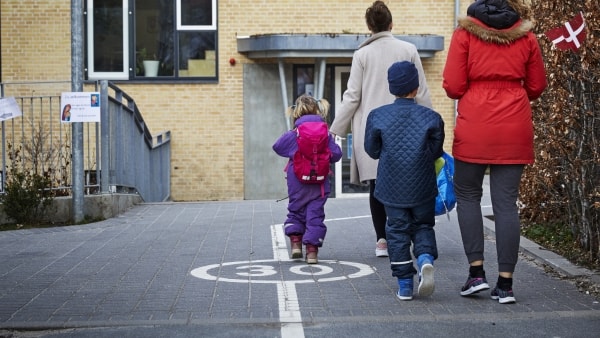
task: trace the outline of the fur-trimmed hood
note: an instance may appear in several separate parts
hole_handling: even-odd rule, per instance
[[[509,44],[518,39],[526,35],[533,27],[533,23],[528,20],[519,20],[512,26],[506,29],[495,29],[486,25],[478,19],[471,17],[463,17],[458,20],[458,27],[464,29],[484,41],[499,44]]]
[[[518,39],[526,35],[532,29],[533,24],[530,20],[530,12],[528,7],[518,0],[475,0],[468,8],[467,13],[467,17],[460,18],[458,22],[459,26],[484,41],[499,44],[509,44]]]

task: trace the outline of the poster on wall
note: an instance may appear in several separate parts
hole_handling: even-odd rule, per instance
[[[6,98],[0,98],[0,121],[4,121],[10,119],[23,115],[14,97],[8,97]]]
[[[61,96],[61,111],[60,118],[62,123],[79,122],[100,122],[100,96],[99,92],[63,92]]]

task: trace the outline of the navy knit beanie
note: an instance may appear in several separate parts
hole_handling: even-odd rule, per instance
[[[405,61],[401,61],[399,62],[395,62],[388,70],[388,75],[389,89],[390,93],[396,96],[405,96],[415,89],[419,87],[419,83],[418,72],[413,62]]]

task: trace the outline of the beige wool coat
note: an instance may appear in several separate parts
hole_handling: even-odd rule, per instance
[[[395,38],[390,31],[385,31],[374,34],[362,43],[354,53],[347,88],[343,95],[341,104],[336,108],[334,120],[330,128],[332,133],[341,137],[346,137],[346,133],[351,130],[353,136],[352,147],[352,155],[350,167],[350,182],[354,184],[366,183],[366,181],[376,179],[378,161],[373,159],[365,152],[364,141],[366,121],[370,112],[377,107],[394,102],[395,98],[389,91],[387,76],[388,69],[395,61],[410,61],[414,63],[419,73],[419,88],[416,99],[417,103],[432,109],[432,104],[423,69],[416,47],[412,44]]]

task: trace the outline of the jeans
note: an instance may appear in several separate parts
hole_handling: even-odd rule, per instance
[[[411,243],[413,244],[413,253],[416,258],[422,254],[431,254],[435,259],[438,255],[434,228],[435,222],[435,216],[434,212],[435,204],[435,199],[431,199],[429,202],[410,208],[403,208],[388,206],[385,207],[388,218],[386,226],[386,233],[388,248],[388,252],[393,276],[399,278],[412,278],[417,272],[413,265],[410,249]]]

